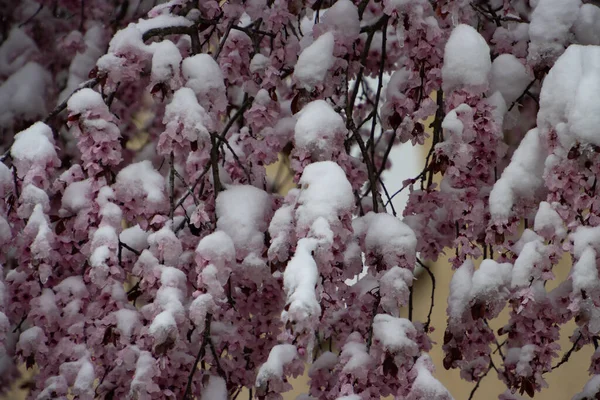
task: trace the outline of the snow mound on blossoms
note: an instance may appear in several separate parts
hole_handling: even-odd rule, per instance
[[[203,387],[202,391],[201,400],[227,400],[228,396],[227,391],[227,386],[225,381],[223,378],[211,375],[208,380],[208,383]]]
[[[333,222],[334,217],[337,221],[337,216],[352,210],[354,203],[353,191],[345,173],[339,165],[330,161],[323,161],[310,164],[304,170],[301,178],[299,182],[302,188],[301,192],[298,198],[298,206],[296,212],[296,220],[299,227],[303,227],[310,228],[319,217],[324,217],[328,222]]]
[[[600,47],[590,46],[571,45],[556,62],[544,80],[540,95],[540,109],[537,120],[541,133],[546,133],[554,129],[558,135],[559,140],[565,149],[569,149],[576,141],[600,146],[600,135],[597,129],[600,124],[600,102],[596,96],[600,89]]]
[[[325,100],[316,100],[307,104],[300,113],[294,129],[294,141],[298,150],[303,150],[312,155],[313,159],[320,160],[331,159],[332,155],[339,147],[343,142],[346,130],[344,120]]]
[[[46,88],[49,87],[52,80],[49,72],[39,64],[34,62],[29,62],[9,77],[0,87],[0,127],[7,127],[12,125],[14,121],[19,120],[31,121],[42,117],[46,115],[48,111],[44,100],[46,97]]]
[[[284,274],[284,287],[287,297],[287,304],[289,308],[281,314],[284,321],[290,320],[301,322],[305,320],[318,317],[321,312],[321,308],[315,292],[319,276],[318,266],[313,258],[312,253],[315,249],[317,244],[317,240],[310,238],[303,238],[298,241],[296,251],[293,257],[286,267]]]
[[[600,375],[594,375],[586,384],[581,392],[575,395],[571,400],[580,400],[593,399],[600,391]]]
[[[540,0],[532,13],[529,28],[530,41],[528,55],[528,60],[533,64],[538,64],[545,61],[552,62],[564,51],[566,43],[569,41],[569,32],[578,15],[579,8],[581,5],[581,0]]]
[[[572,30],[578,43],[585,45],[600,45],[600,8],[592,4],[588,3],[582,5],[579,10],[578,17],[573,25]]]
[[[17,169],[24,172],[28,170],[35,164],[43,164],[57,157],[51,128],[47,125],[41,122],[37,122],[15,136],[15,140],[10,151]]]
[[[418,400],[422,399],[433,400],[453,400],[453,398],[449,392],[442,383],[437,380],[432,374],[434,371],[433,363],[429,355],[423,353],[417,360],[413,368],[416,372],[417,376],[414,382],[407,400]]]
[[[216,203],[217,223],[217,228],[227,234],[233,241],[236,251],[242,258],[251,253],[262,254],[262,249],[264,245],[264,233],[267,229],[269,216],[272,209],[270,195],[262,190],[250,185],[232,185],[218,195]]]
[[[281,344],[273,347],[270,352],[267,360],[259,369],[256,380],[256,386],[259,387],[266,383],[273,378],[282,379],[285,365],[290,363],[298,357],[296,346],[289,344]]]
[[[294,70],[294,77],[302,87],[308,90],[312,90],[318,85],[323,83],[329,69],[333,66],[335,59],[333,55],[334,44],[334,36],[332,32],[327,32],[314,41],[311,45],[304,49],[300,55]]]
[[[492,93],[499,91],[502,95],[506,103],[510,104],[519,98],[531,80],[527,72],[525,67],[518,58],[511,54],[500,54],[492,63],[491,71],[490,92]]]
[[[525,136],[514,153],[510,163],[503,172],[501,177],[495,184],[490,194],[489,201],[490,212],[493,219],[505,220],[509,217],[513,206],[518,198],[533,199],[536,193],[543,186],[543,179],[544,163],[546,159],[545,151],[542,147],[537,127],[529,131]]]
[[[445,92],[464,86],[482,86],[487,84],[491,68],[490,50],[486,41],[473,27],[463,24],[459,24],[452,32],[444,50],[444,63],[442,68],[443,88]]]
[[[164,178],[159,172],[155,170],[150,161],[147,160],[132,164],[122,169],[116,177],[115,190],[119,198],[127,198],[136,199],[140,201],[144,200],[153,205],[158,206],[166,201],[165,188],[165,182]]]

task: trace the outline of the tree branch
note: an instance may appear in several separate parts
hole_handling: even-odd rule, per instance
[[[198,352],[192,368],[189,374],[187,383],[185,391],[182,400],[190,400],[194,398],[191,392],[191,387],[193,380],[194,375],[197,369],[199,361],[203,359],[207,343],[211,341],[210,337],[212,317],[212,314],[208,313],[206,317],[205,322],[205,328],[203,336],[203,341]]]
[[[427,332],[431,323],[431,317],[434,306],[434,301],[436,286],[436,282],[435,277],[433,273],[429,267],[424,264],[421,260],[417,258],[418,264],[427,272],[430,277],[432,285],[429,311],[427,316],[427,320],[424,326],[424,331]]]

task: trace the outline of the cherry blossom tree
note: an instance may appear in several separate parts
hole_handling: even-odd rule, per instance
[[[414,268],[423,268],[435,283],[429,262],[449,258],[454,269],[447,306],[443,367],[460,369],[462,378],[477,385],[492,370],[507,384],[503,400],[532,396],[546,385],[545,374],[567,362],[572,352],[591,344],[597,349],[600,335],[600,197],[596,193],[600,162],[600,7],[578,0],[173,0],[160,2],[144,0],[0,0],[0,199],[0,392],[18,379],[17,364],[38,368],[30,399],[236,399],[246,390],[251,398],[275,400],[292,387],[287,379],[307,371],[311,382],[301,400],[368,400],[387,396],[410,400],[450,400],[452,394],[437,380],[430,355],[431,311],[424,321],[412,317]],[[390,168],[390,149],[407,142],[429,146],[424,170],[401,186],[411,194],[402,215],[397,214],[381,174]],[[280,157],[288,160],[296,187],[283,196],[265,169]],[[573,399],[600,397],[600,353],[598,349],[589,364],[590,382]],[[552,290],[545,288],[560,258],[573,259],[570,277]],[[557,342],[562,324],[576,320],[571,349],[561,349]],[[509,322],[496,333],[487,324],[508,307]],[[502,364],[491,361],[495,351],[501,354]]]

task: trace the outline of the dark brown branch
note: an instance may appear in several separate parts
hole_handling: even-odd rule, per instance
[[[367,351],[369,350],[372,344],[373,334],[373,325],[374,319],[377,314],[381,299],[381,295],[378,291],[374,293],[370,293],[374,296],[375,299],[372,312],[371,321],[369,328],[367,342]]]
[[[483,379],[490,371],[493,367],[495,370],[495,367],[492,361],[490,359],[490,363],[487,370],[486,371],[477,381],[476,384],[470,393],[468,400],[472,400],[475,393],[479,387]]]
[[[251,176],[249,172],[241,161],[239,157],[232,147],[231,146],[228,140],[223,138],[222,137],[215,134],[211,134],[213,137],[222,143],[225,144],[228,149],[231,153],[237,163],[244,172],[248,180],[248,183],[251,183]]]
[[[529,93],[529,91],[536,81],[538,79],[533,79],[527,86],[519,97],[514,101],[513,101],[508,109],[508,112],[510,112],[515,106],[517,104]]]
[[[231,20],[228,24],[228,25],[224,34],[214,55],[213,56],[213,57],[216,61],[218,57],[223,48],[231,30],[233,25],[234,25],[234,20]]]
[[[580,333],[578,337],[576,340],[573,344],[571,348],[565,353],[561,359],[561,361],[551,368],[551,370],[555,370],[568,361],[571,355],[577,348],[578,342],[582,339],[582,335]]]
[[[197,369],[199,361],[203,360],[207,343],[210,341],[211,330],[212,314],[208,313],[206,317],[205,322],[205,327],[203,336],[203,340],[191,370],[189,374],[187,383],[185,391],[182,400],[190,400],[194,398],[191,392],[191,387],[193,380],[194,375]]]
[[[157,36],[161,38],[170,35],[181,35],[185,34],[190,35],[195,32],[197,32],[197,27],[193,25],[191,26],[174,26],[154,28],[150,29],[143,33],[142,40],[145,42],[152,38]]]
[[[431,323],[431,319],[432,313],[434,306],[434,301],[436,286],[436,282],[435,277],[433,273],[429,267],[425,265],[422,261],[417,258],[418,264],[427,272],[430,277],[432,285],[430,301],[430,306],[427,317],[427,320],[424,326],[424,331],[427,332]]]
[[[174,192],[174,181],[175,173],[174,158],[174,154],[175,153],[171,152],[169,157],[169,161],[170,173],[169,178],[170,182],[169,183],[170,191],[169,195],[170,209],[170,219],[172,220],[174,216],[175,207]]]
[[[186,191],[187,189],[189,195],[192,196],[195,205],[197,205],[199,204],[199,200],[197,198],[194,194],[192,188],[187,184],[185,180],[181,175],[176,169],[173,169],[174,174],[182,183],[186,188]]]
[[[42,4],[40,4],[37,10],[28,18],[23,22],[18,25],[19,29],[20,28],[32,21],[39,13],[43,8],[45,6]]]
[[[99,83],[100,79],[96,77],[82,83],[62,102],[57,106],[55,108],[42,122],[47,123],[67,107],[67,103],[71,96],[75,93],[82,89],[87,88],[93,88]]]
[[[219,174],[219,167],[218,163],[219,159],[219,149],[217,145],[216,137],[213,135],[211,135],[211,149],[210,156],[211,166],[213,178],[213,186],[214,190],[215,202],[219,192],[221,191],[221,184]]]

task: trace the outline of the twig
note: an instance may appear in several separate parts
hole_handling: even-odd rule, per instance
[[[251,183],[251,176],[249,172],[241,161],[239,157],[231,146],[228,140],[221,137],[215,134],[211,134],[214,138],[225,144],[240,167],[244,172],[248,180],[248,183]]]
[[[77,89],[76,89],[62,102],[57,106],[55,108],[42,122],[47,123],[53,118],[61,112],[67,107],[67,103],[73,94],[85,88],[93,88],[99,83],[100,79],[97,77],[91,79],[80,84]]]
[[[384,67],[386,58],[387,24],[389,20],[385,19],[382,29],[382,44],[381,42],[382,50],[381,59],[378,78],[378,83],[373,108],[374,106],[375,116],[377,116],[377,111],[380,99],[383,83],[383,79]],[[375,162],[375,147],[376,147],[374,138],[375,134],[375,129],[377,125],[377,119],[376,117],[372,119],[372,122],[369,141],[371,142],[371,158],[373,165]]]
[[[223,36],[221,39],[219,46],[213,56],[214,59],[217,60],[219,55],[222,50],[231,30],[233,25],[234,25],[234,20],[232,19],[229,23]]]
[[[199,200],[197,198],[194,194],[192,188],[187,184],[185,180],[181,175],[176,169],[173,169],[173,171],[175,175],[182,183],[186,188],[187,190],[189,195],[193,198],[195,205],[197,205],[199,204]]]
[[[183,396],[183,400],[187,400],[192,398],[191,389],[193,378],[198,366],[199,361],[202,360],[205,354],[206,345],[210,340],[210,335],[212,318],[212,314],[208,313],[206,317],[205,322],[205,328],[203,336],[203,341],[197,355],[192,368],[189,374],[187,383],[185,391]]]
[[[509,112],[514,108],[516,104],[520,102],[527,94],[536,81],[538,79],[533,79],[527,86],[522,93],[517,99],[513,101],[508,109],[508,113]]]
[[[370,293],[373,295],[375,299],[372,312],[371,321],[368,334],[367,345],[367,351],[369,350],[372,344],[373,332],[373,322],[380,304],[381,298],[381,296],[379,292],[375,292],[377,293]]]
[[[175,153],[171,152],[169,157],[170,175],[169,179],[170,179],[169,185],[170,185],[169,201],[170,203],[170,219],[172,220],[174,216],[175,207],[174,192],[174,181],[175,173],[174,158],[174,154]]]
[[[431,294],[431,299],[429,311],[427,316],[427,320],[424,326],[424,331],[427,332],[429,328],[431,321],[432,312],[434,307],[434,299],[435,295],[436,283],[435,277],[433,273],[429,267],[425,265],[422,261],[417,258],[417,261],[420,266],[427,272],[430,277],[432,285]]]
[[[221,184],[219,174],[219,167],[218,163],[219,159],[219,149],[216,142],[216,137],[213,135],[211,135],[211,149],[210,156],[211,166],[213,178],[213,186],[214,190],[215,202],[218,194],[221,190]]]
[[[43,8],[45,6],[42,4],[40,4],[37,10],[28,18],[25,21],[18,25],[19,28],[23,27],[25,25],[34,19],[39,13]]]
[[[580,339],[582,339],[582,335],[580,333],[578,337],[576,340],[573,344],[571,348],[564,354],[560,362],[551,368],[551,370],[557,369],[558,368],[562,365],[568,361],[571,355],[575,350]]]
[[[472,400],[475,393],[479,387],[484,377],[487,376],[487,375],[492,368],[496,369],[492,361],[490,359],[490,363],[487,370],[486,371],[477,381],[476,384],[470,393],[468,400]]]

